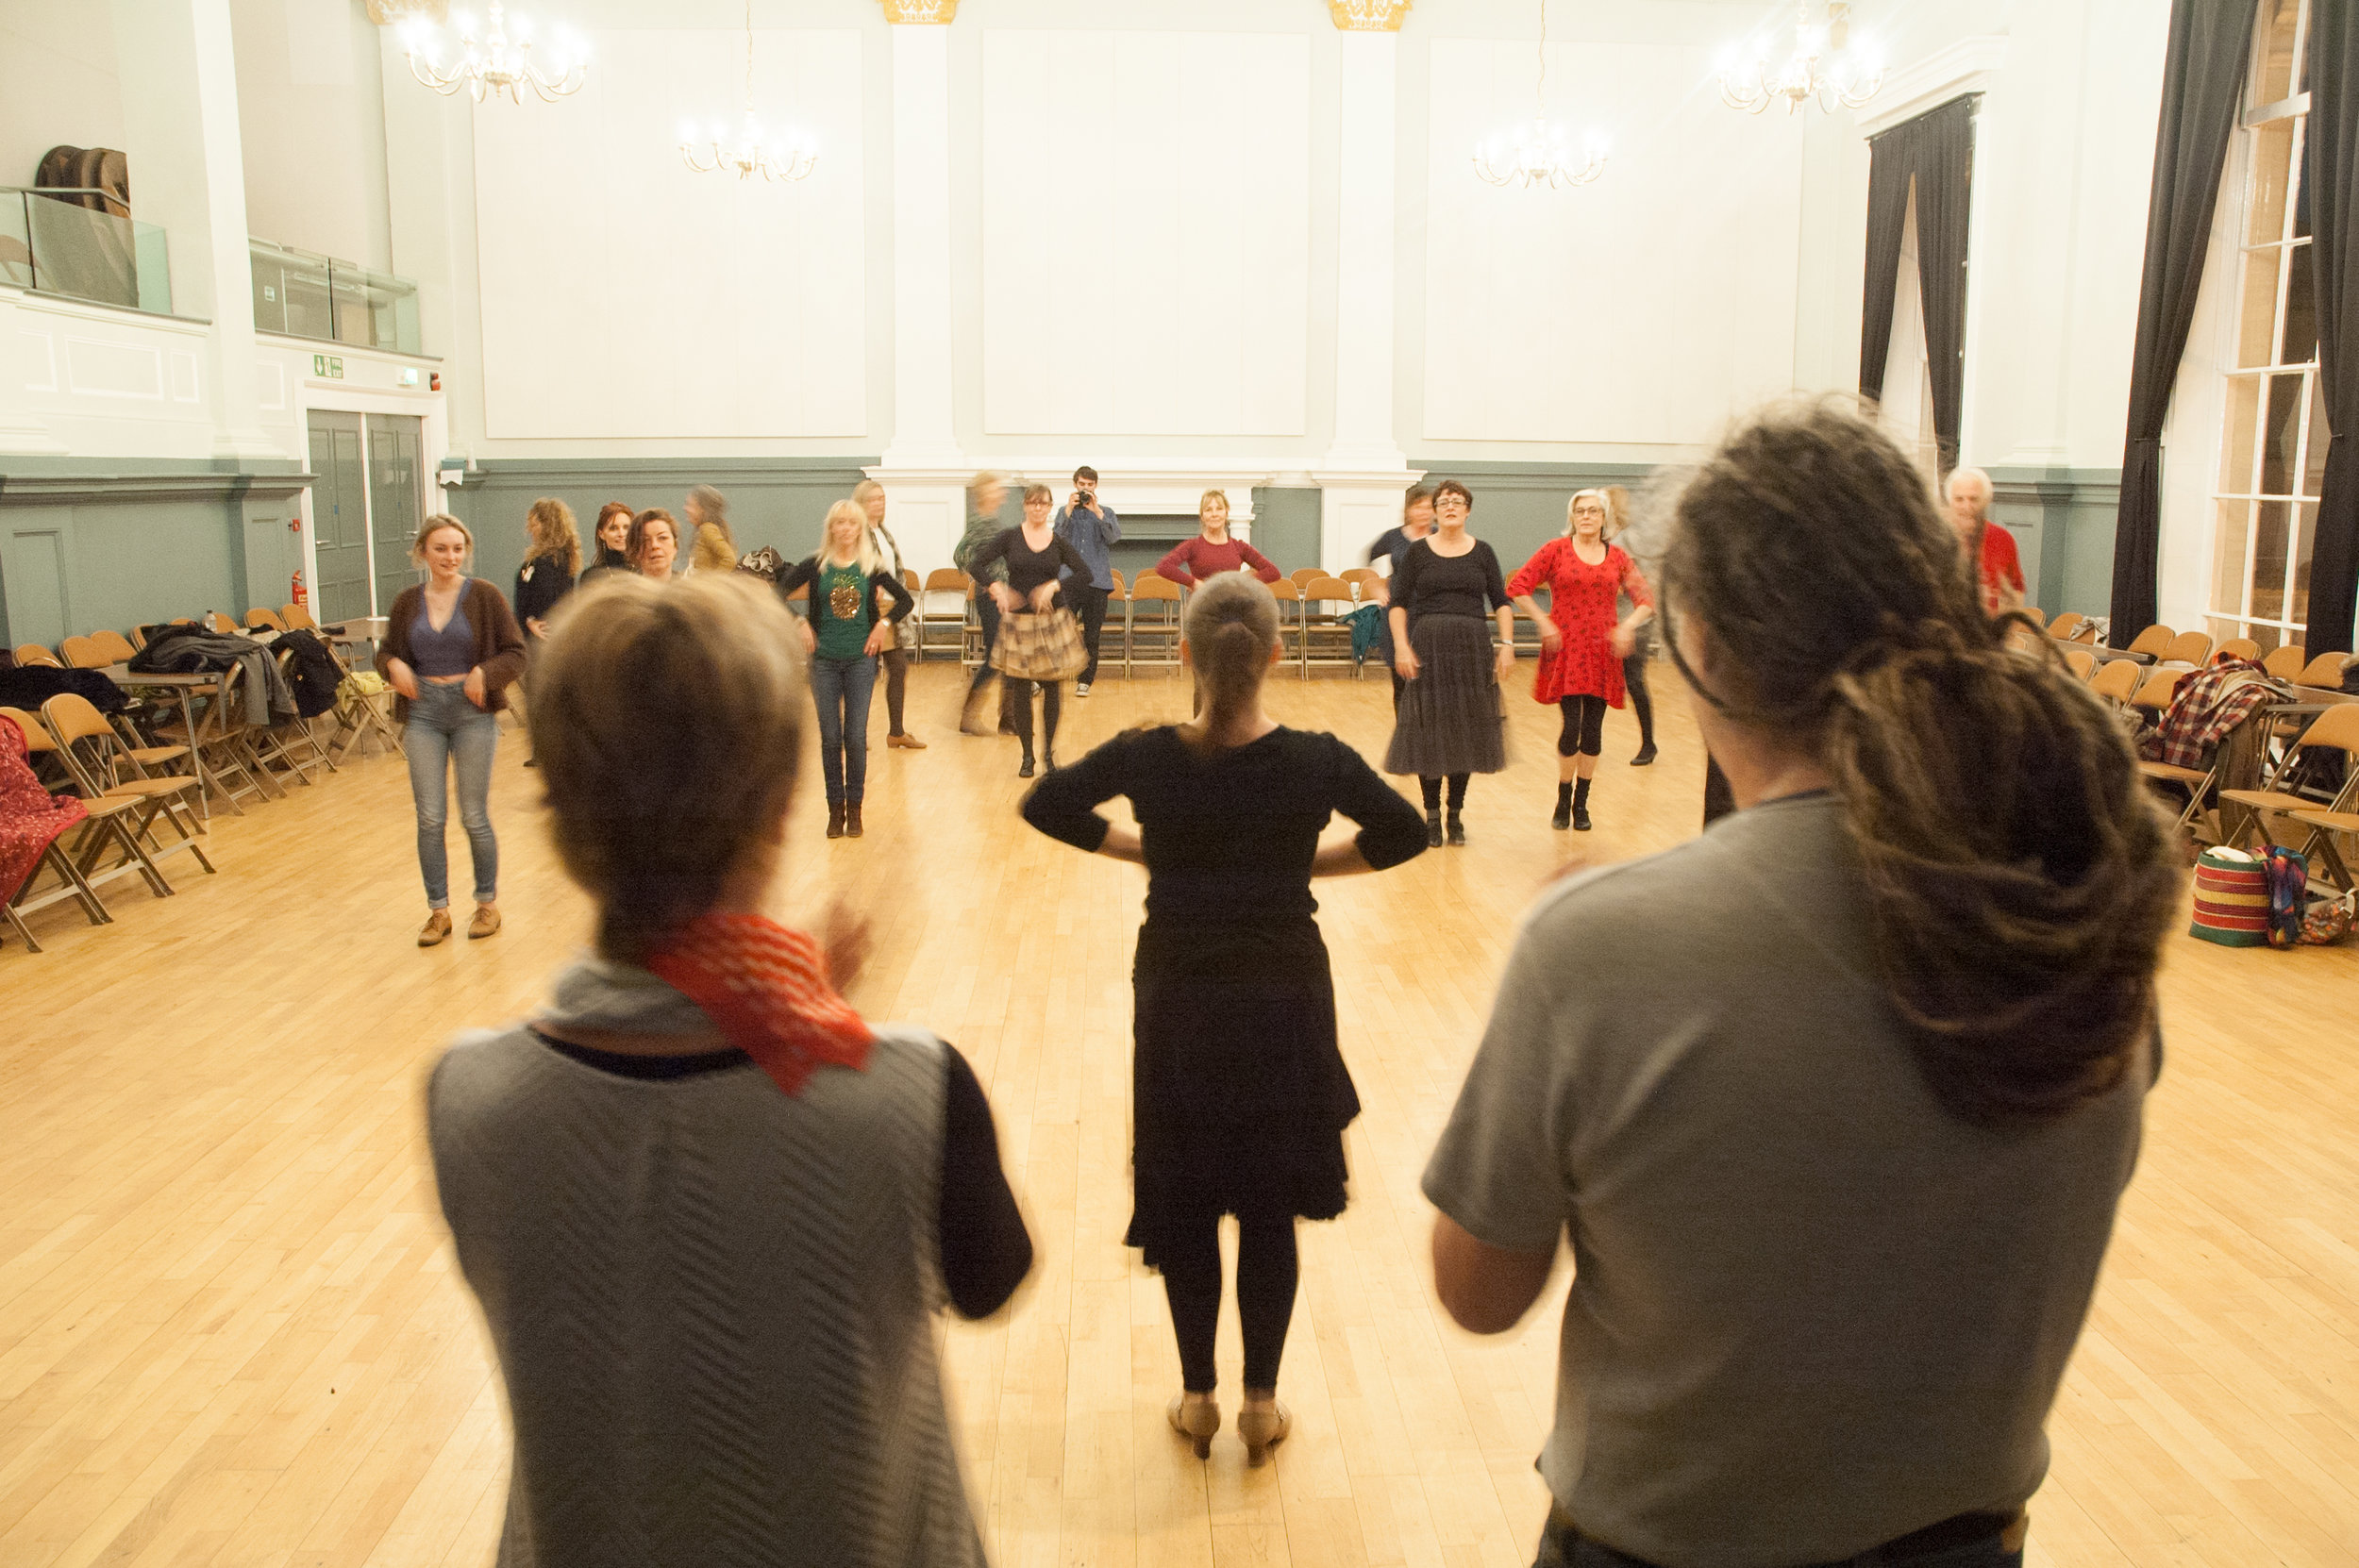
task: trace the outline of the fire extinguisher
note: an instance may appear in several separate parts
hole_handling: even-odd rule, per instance
[[[296,607],[308,609],[308,595],[301,569],[297,568],[293,575],[292,583],[292,601]]]

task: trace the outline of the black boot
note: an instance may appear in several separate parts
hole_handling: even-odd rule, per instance
[[[1018,775],[1019,778],[1032,778],[1035,775],[1035,759],[1029,742],[1023,749]]]
[[[1560,782],[1555,809],[1551,819],[1551,826],[1557,830],[1564,830],[1569,826],[1571,819],[1571,806],[1572,787],[1569,782]]]
[[[1581,831],[1590,831],[1592,825],[1586,804],[1591,781],[1585,777],[1578,781],[1573,798],[1571,817],[1573,829]]]
[[[1443,846],[1445,833],[1442,813],[1438,809],[1430,809],[1427,812],[1427,844],[1429,848]]]
[[[829,803],[826,837],[832,840],[845,836],[846,809],[843,802]]]
[[[1462,847],[1465,845],[1466,840],[1461,813],[1455,809],[1448,811],[1447,818],[1447,842],[1450,846]]]
[[[1657,750],[1651,739],[1647,739],[1642,743],[1642,747],[1632,759],[1631,766],[1641,767],[1649,765],[1657,759]]]

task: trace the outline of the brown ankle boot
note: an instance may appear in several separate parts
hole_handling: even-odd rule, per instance
[[[861,805],[856,803],[846,805],[844,828],[844,835],[850,838],[861,838],[863,834],[863,828]]]
[[[846,805],[840,803],[829,803],[826,836],[831,840],[843,837],[845,831]]]

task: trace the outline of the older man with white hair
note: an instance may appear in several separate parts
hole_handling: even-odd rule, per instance
[[[1994,615],[2021,608],[2025,601],[2025,584],[2017,549],[2008,528],[1991,524],[1988,514],[1994,489],[1987,474],[1976,467],[1961,466],[1950,473],[1944,490],[1950,516],[1969,559],[1978,568],[1981,593],[1985,612]]]

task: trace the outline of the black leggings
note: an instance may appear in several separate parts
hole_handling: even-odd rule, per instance
[[[1011,678],[1006,683],[1012,705],[1012,715],[1016,732],[1027,754],[1031,752],[1034,737],[1031,693],[1036,685],[1042,693],[1041,709],[1046,748],[1052,752],[1060,721],[1062,681],[1036,682]]]
[[[1650,693],[1647,678],[1648,650],[1642,637],[1640,644],[1623,663],[1624,679],[1631,705],[1641,728],[1642,747],[1653,744],[1653,729]]]
[[[1236,1291],[1245,1347],[1244,1387],[1250,1392],[1275,1389],[1297,1285],[1298,1266],[1294,1218],[1241,1219]],[[1190,1393],[1209,1393],[1215,1389],[1214,1343],[1224,1279],[1216,1219],[1183,1240],[1165,1239],[1158,1244],[1162,1271],[1183,1373],[1183,1389]]]
[[[1463,809],[1470,777],[1469,773],[1458,773],[1447,776],[1449,809],[1456,811]],[[1439,809],[1441,805],[1443,778],[1439,776],[1420,776],[1421,792],[1425,809],[1430,812]]]
[[[889,721],[889,734],[895,736],[903,734],[907,666],[906,652],[896,644],[891,644],[879,655],[886,673],[886,699]]]
[[[1582,755],[1594,757],[1600,754],[1602,726],[1607,705],[1605,697],[1590,694],[1571,694],[1559,699],[1563,724],[1557,749],[1561,757]]]

